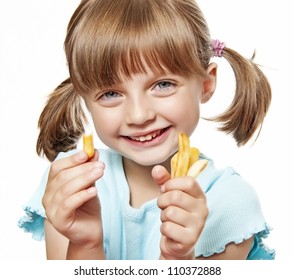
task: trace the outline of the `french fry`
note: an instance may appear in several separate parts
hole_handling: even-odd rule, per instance
[[[194,147],[190,147],[190,142],[188,137],[185,133],[181,132],[179,135],[178,141],[179,145],[178,152],[172,157],[171,162],[171,174],[172,178],[182,176],[191,176],[195,178],[204,170],[207,165],[208,161],[204,159],[199,160],[199,154],[200,154],[198,149]]]
[[[176,153],[171,159],[171,177],[173,178],[175,177],[175,173],[177,166],[178,157],[178,153]]]
[[[180,133],[178,141],[179,141],[179,147],[177,161],[175,173],[175,177],[184,176],[185,176],[187,172],[189,167],[190,151],[190,143],[189,139],[186,134],[182,133]]]
[[[191,176],[195,178],[205,169],[208,163],[209,162],[205,159],[201,159],[197,161],[189,168],[189,169],[187,173],[187,176]]]
[[[83,136],[83,149],[87,154],[89,158],[93,157],[95,152],[94,149],[93,139],[93,135],[92,133],[87,135],[85,133]]]
[[[190,150],[189,165],[190,168],[199,158],[200,153],[198,149],[194,147],[191,147]]]

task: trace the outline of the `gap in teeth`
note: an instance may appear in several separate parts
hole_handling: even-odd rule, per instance
[[[133,140],[143,142],[152,140],[152,139],[161,134],[161,130],[159,130],[157,131],[147,135],[136,137],[129,137]]]

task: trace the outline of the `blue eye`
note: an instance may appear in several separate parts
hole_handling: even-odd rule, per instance
[[[161,80],[163,81],[159,81],[155,86],[154,89],[159,92],[170,92],[174,90],[175,90],[176,86],[177,85],[173,82],[166,80]]]
[[[167,81],[162,81],[160,82],[156,85],[160,88],[158,89],[163,89],[170,88],[173,84],[171,82]]]
[[[111,91],[109,92],[107,92],[102,95],[102,99],[112,99],[116,98],[120,96],[117,92]]]

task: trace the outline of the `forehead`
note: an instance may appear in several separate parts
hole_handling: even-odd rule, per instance
[[[152,69],[152,72],[158,74],[164,74],[168,71],[175,73],[204,74],[203,67],[199,59],[197,46],[195,36],[184,17],[180,16],[174,12],[170,13],[166,9],[161,11],[147,5],[145,10],[139,8],[142,3],[135,5],[133,1],[121,1],[119,6],[114,4],[107,11],[93,10],[84,14],[76,25],[73,25],[73,30],[69,30],[65,46],[66,50],[71,77],[75,87],[82,91],[86,91],[119,83],[123,77],[128,79],[132,74],[141,73],[146,73],[148,69]],[[123,8],[127,2],[132,2]],[[133,9],[131,15],[128,9]],[[143,3],[148,3],[153,1],[146,1]],[[109,17],[104,17],[106,13]],[[164,1],[157,4],[161,5]],[[101,3],[104,1],[95,1]],[[177,18],[177,24],[174,23]]]
[[[143,59],[143,68],[137,71],[131,71],[131,68],[128,74],[127,74],[119,69],[118,70],[118,75],[119,79],[117,81],[113,86],[119,84],[121,84],[125,82],[130,82],[135,80],[143,82],[149,81],[147,82],[153,81],[158,79],[169,78],[177,76],[182,76],[181,74],[172,72],[164,66],[160,66],[160,68],[156,68],[156,67],[151,68],[148,64],[145,64]]]

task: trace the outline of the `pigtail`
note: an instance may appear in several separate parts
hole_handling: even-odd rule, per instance
[[[40,130],[36,147],[37,154],[41,156],[45,155],[49,161],[53,161],[59,152],[63,152],[71,150],[75,148],[78,141],[84,131],[84,125],[87,121],[82,106],[80,96],[75,91],[69,77],[68,79],[63,82],[50,94],[46,104],[41,114],[38,122],[38,126]]]
[[[255,53],[251,59],[245,58],[235,51],[226,47],[223,50],[222,56],[229,62],[234,72],[236,81],[236,88],[235,95],[232,102],[226,111],[222,114],[212,119],[213,120],[221,123],[220,130],[232,135],[236,141],[238,146],[246,144],[257,130],[261,128],[265,116],[269,108],[271,100],[271,88],[267,79],[263,73],[253,61]]]

